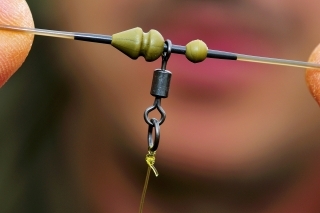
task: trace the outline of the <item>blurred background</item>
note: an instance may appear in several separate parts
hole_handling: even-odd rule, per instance
[[[65,166],[64,157],[56,141],[57,124],[61,121],[61,113],[68,98],[68,87],[65,81],[60,75],[62,71],[59,67],[59,63],[53,54],[56,40],[37,36],[33,44],[32,51],[23,65],[6,86],[1,89],[0,95],[2,100],[0,105],[1,129],[0,133],[1,137],[0,166],[1,170],[0,179],[0,212],[75,212],[79,207],[77,196],[73,188],[73,182],[68,175]],[[50,1],[32,1],[27,1],[32,12],[35,22],[38,27],[48,28],[53,27],[54,11],[50,10]],[[87,204],[83,203],[80,209],[85,209]]]
[[[153,70],[160,67],[160,60],[148,64],[143,58],[133,61],[111,47],[106,45],[36,36],[32,49],[24,64],[0,91],[0,212],[137,212],[147,167],[144,160],[147,149],[147,127],[142,118],[143,111],[154,102],[149,93]],[[310,95],[304,79],[304,71],[300,69],[215,60],[208,60],[199,64],[191,64],[182,56],[172,55],[167,68],[173,72],[170,95],[161,102],[167,113],[167,120],[161,127],[161,140],[157,154],[156,167],[161,175],[157,178],[151,177],[146,199],[145,212],[215,212],[219,213],[256,212],[319,212],[320,178],[319,171],[320,109]],[[165,38],[170,38],[174,44],[184,45],[195,38],[203,39],[211,49],[306,61],[313,49],[320,41],[319,21],[316,16],[320,11],[319,2],[313,1],[306,3],[301,1],[233,0],[224,1],[160,0],[153,1],[105,0],[84,1],[68,0],[43,1],[27,0],[37,28],[107,34],[111,34],[139,26],[146,32],[151,29],[158,29]]]

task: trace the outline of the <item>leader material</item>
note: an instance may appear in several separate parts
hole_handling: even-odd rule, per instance
[[[138,27],[118,33],[112,35],[112,36],[99,34],[83,33],[60,31],[32,28],[4,25],[0,25],[0,30],[14,31],[19,32],[29,33],[37,35],[54,37],[99,43],[110,44],[131,58],[136,60],[139,56],[143,56],[148,61],[153,61],[159,58],[165,50],[166,52],[168,48],[161,34],[155,30],[151,30],[147,33],[144,33],[141,28]],[[185,46],[171,44],[171,53],[178,54],[184,54],[191,62],[196,63],[203,61],[207,58],[211,58],[227,60],[234,60],[259,63],[305,68],[320,69],[320,65],[315,63],[306,62],[282,59],[264,57],[241,54],[222,51],[208,49],[205,43],[200,40],[195,40],[190,42]]]

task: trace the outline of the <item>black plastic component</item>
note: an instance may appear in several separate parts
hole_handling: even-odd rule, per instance
[[[181,54],[185,54],[186,52],[186,48],[185,46],[177,45],[171,45],[171,51],[172,53]],[[166,43],[164,46],[164,51],[167,51],[168,50],[168,46]]]
[[[74,40],[78,40],[92,42],[98,43],[111,44],[112,40],[112,36],[96,34],[79,33],[76,33],[74,36]]]
[[[231,60],[237,60],[237,56],[236,54],[222,51],[212,50],[208,50],[207,57],[210,58],[220,59]]]

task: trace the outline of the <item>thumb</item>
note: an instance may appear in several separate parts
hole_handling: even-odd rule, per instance
[[[306,72],[306,81],[310,91],[312,95],[319,105],[320,107],[320,70],[314,69],[307,69]],[[310,56],[309,61],[310,62],[319,63],[320,65],[320,43],[314,50]]]
[[[5,31],[0,31],[0,88],[5,83],[22,64],[27,56],[30,50],[33,40],[33,35],[29,34],[13,32]],[[0,0],[0,24],[27,27],[33,28],[34,26],[32,15],[28,6],[25,0]]]

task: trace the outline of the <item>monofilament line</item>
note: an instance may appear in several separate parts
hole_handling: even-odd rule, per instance
[[[253,56],[241,54],[237,54],[237,60],[240,61],[245,61],[250,62],[261,63],[277,65],[287,66],[303,68],[311,68],[320,69],[320,64],[305,62],[290,60],[280,59],[263,57]]]
[[[0,29],[4,30],[22,32],[29,33],[37,35],[53,37],[68,39],[74,39],[74,33],[70,32],[58,31],[42,29],[33,28],[29,28],[12,26],[4,25],[0,25]]]
[[[49,30],[45,29],[29,28],[12,26],[4,25],[0,25],[0,29],[2,30],[15,31],[19,32],[30,33],[36,35],[52,37],[68,39],[85,41],[98,43],[111,44],[112,38],[111,36],[98,34],[84,33],[71,32],[61,31]]]
[[[271,58],[266,57],[254,56],[223,51],[213,50],[209,49],[207,53],[207,58],[211,58],[227,60],[234,60],[250,62],[278,65],[296,67],[301,68],[305,68],[320,69],[320,64],[291,60]],[[106,35],[86,33],[82,33],[61,31],[32,28],[21,27],[5,25],[0,25],[0,29],[3,30],[22,32],[29,33],[37,35],[54,37],[92,42],[98,43],[111,44],[112,42],[112,36]],[[186,54],[186,46],[176,45],[173,44],[171,50],[172,53],[179,54]],[[166,51],[167,46],[164,44],[163,51]],[[132,38],[128,38],[129,41]]]

